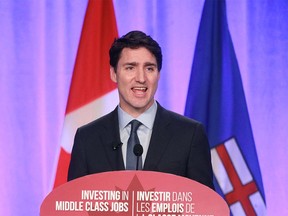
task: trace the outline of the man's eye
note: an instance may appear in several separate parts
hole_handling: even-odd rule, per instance
[[[126,67],[126,70],[133,70],[134,67],[133,66],[130,66]]]
[[[156,69],[153,67],[147,67],[147,70],[152,72],[153,71]]]

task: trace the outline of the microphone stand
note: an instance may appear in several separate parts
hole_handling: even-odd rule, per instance
[[[139,167],[139,160],[140,156],[137,156],[136,169],[137,170],[139,170],[138,165]]]
[[[139,166],[138,168],[139,164],[139,161],[140,157],[143,153],[143,148],[141,144],[136,144],[133,149],[133,151],[136,157],[137,157],[136,166],[136,170],[139,170]]]

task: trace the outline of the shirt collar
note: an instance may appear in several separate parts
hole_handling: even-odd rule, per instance
[[[155,100],[151,107],[135,119],[139,121],[148,128],[152,130],[153,126],[157,110],[157,104]],[[118,112],[119,124],[120,130],[123,130],[134,118],[126,112],[118,105]]]

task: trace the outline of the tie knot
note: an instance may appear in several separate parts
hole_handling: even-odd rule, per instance
[[[136,132],[139,127],[142,123],[137,120],[133,120],[130,122],[131,126],[131,131],[132,133]]]

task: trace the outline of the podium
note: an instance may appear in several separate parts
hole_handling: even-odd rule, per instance
[[[190,179],[170,174],[148,171],[113,171],[96,174],[88,175],[63,184],[52,191],[44,200],[40,208],[40,216],[111,216],[115,215],[120,216],[230,216],[229,209],[222,197],[208,187]]]

